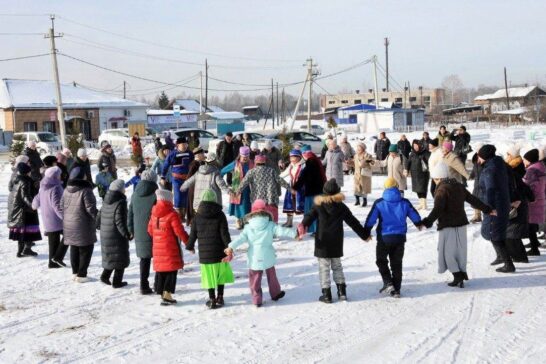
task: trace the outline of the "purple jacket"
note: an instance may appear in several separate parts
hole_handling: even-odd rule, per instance
[[[535,198],[534,201],[529,203],[529,223],[534,224],[541,224],[545,222],[546,196],[546,168],[543,163],[540,161],[529,166],[526,171],[523,181],[530,187],[533,192]]]
[[[63,195],[62,181],[61,180],[44,177],[41,181],[38,195],[36,195],[33,201],[33,207],[36,211],[39,207],[41,211],[41,216],[45,232],[54,232],[63,230],[63,216],[61,200]]]

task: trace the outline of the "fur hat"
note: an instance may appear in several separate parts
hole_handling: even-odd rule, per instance
[[[43,158],[43,162],[46,168],[52,167],[53,165],[57,163],[57,159],[55,156],[49,155]]]
[[[53,166],[53,167],[46,169],[45,173],[44,171],[44,176],[48,178],[54,179],[58,179],[62,172],[60,168],[56,166]]]
[[[122,194],[125,190],[125,184],[124,180],[120,179],[117,179],[112,182],[111,183],[108,189],[110,191],[115,191],[122,192]]]
[[[258,200],[255,200],[251,207],[251,211],[252,213],[256,212],[265,211],[266,205],[265,201],[261,199],[256,199]]]
[[[384,184],[384,188],[386,189],[391,188],[398,188],[398,184],[396,180],[394,178],[390,177],[389,177],[385,180]]]
[[[156,190],[156,196],[158,201],[168,201],[172,203],[173,199],[173,193],[169,190],[161,188],[160,188]]]
[[[16,157],[14,165],[16,166],[20,163],[22,163],[27,164],[29,161],[29,157],[25,155],[20,155]]]
[[[453,145],[451,141],[444,141],[442,145],[442,148],[448,151],[449,152],[451,152],[453,149]]]
[[[216,153],[212,152],[209,152],[206,157],[206,161],[207,163],[211,163],[215,161],[216,161],[217,158]]]
[[[86,157],[87,156],[87,152],[85,148],[79,148],[77,152],[77,157],[82,158],[82,157]]]
[[[478,152],[478,156],[484,160],[488,160],[494,157],[496,152],[496,147],[490,144],[485,144],[480,148]]]
[[[389,147],[388,152],[391,153],[398,153],[398,146],[395,144],[391,144]]]
[[[520,147],[516,145],[511,145],[507,150],[507,154],[508,154],[513,157],[519,157],[520,155]]]
[[[334,195],[340,192],[340,188],[335,179],[336,178],[331,178],[331,179],[327,181],[324,185],[323,190],[324,194],[329,195]]]
[[[539,161],[539,153],[538,149],[532,149],[525,153],[523,158],[532,164],[535,163]]]
[[[449,171],[448,167],[444,162],[440,162],[435,165],[430,172],[430,177],[434,179],[445,179],[449,177]]]
[[[176,142],[177,146],[179,144],[185,143],[183,144],[188,143],[187,138],[183,136],[184,137],[181,137],[177,138]]]
[[[250,149],[252,150],[256,150],[260,148],[259,147],[257,141],[252,141],[250,145]]]
[[[239,148],[239,154],[240,156],[244,156],[246,157],[250,155],[250,148],[246,146],[243,146]]]
[[[17,168],[18,173],[22,175],[26,175],[31,172],[31,168],[28,164],[24,163],[19,163],[16,168]]]
[[[217,196],[214,190],[210,189],[208,189],[204,191],[201,196],[201,201],[204,202],[217,202]]]
[[[156,182],[157,178],[157,176],[156,172],[150,169],[145,169],[141,174],[141,180],[145,181]]]
[[[255,163],[258,164],[265,164],[266,162],[266,156],[262,154],[259,154],[255,156]]]

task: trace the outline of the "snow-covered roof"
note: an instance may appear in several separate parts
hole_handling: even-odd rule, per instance
[[[175,112],[171,109],[148,109],[147,111],[147,115],[173,115],[174,113]],[[199,111],[196,111],[180,110],[180,114],[183,115],[192,115],[199,114]]]
[[[214,119],[221,120],[223,120],[244,119],[245,115],[239,112],[211,112],[207,113],[208,116]]]
[[[52,81],[38,80],[2,79],[0,86],[0,108],[56,108],[56,95],[55,86]],[[90,108],[141,107],[146,108],[146,104],[116,97],[111,95],[98,92],[70,83],[72,84],[61,84],[61,94],[64,108]]]
[[[508,115],[520,115],[529,112],[529,109],[525,107],[520,107],[514,109],[499,111],[495,112],[495,114]]]
[[[253,105],[255,106],[246,106],[242,108],[244,110],[257,109],[261,107],[257,105]]]
[[[218,106],[209,106],[208,108],[213,112],[225,112],[225,110]]]
[[[199,113],[201,109],[200,103],[196,100],[192,99],[175,99],[174,104],[178,105],[184,110],[191,111]],[[204,105],[203,107],[203,111],[206,111]]]
[[[527,87],[514,87],[508,88],[508,94],[510,98],[521,98],[527,96],[538,88],[537,86],[529,86]],[[478,96],[473,100],[477,101],[482,101],[506,98],[506,89],[498,89],[495,93],[482,95]],[[539,93],[542,94],[545,92],[539,88]]]

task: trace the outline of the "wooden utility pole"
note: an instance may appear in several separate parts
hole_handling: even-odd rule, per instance
[[[282,98],[281,103],[282,117],[282,121],[284,127],[286,122],[285,105],[285,91],[283,87],[281,96]]]
[[[390,43],[388,38],[386,36],[384,39],[385,50],[386,64],[386,70],[385,68],[386,74],[386,91],[389,92],[389,67],[388,48]]]
[[[52,59],[54,78],[56,89],[57,116],[59,123],[59,129],[62,147],[64,148],[66,145],[66,137],[64,116],[59,75],[57,59],[57,51],[55,45],[55,38],[64,36],[61,34],[55,35],[54,30],[54,25],[55,15],[50,15],[51,23],[51,27],[49,30],[49,34],[46,34],[45,37],[50,39],[50,44]]]
[[[126,99],[126,81],[123,81],[123,99]]]
[[[274,82],[272,78],[271,81],[271,114],[272,124],[273,130],[275,127],[275,112],[274,93]]]
[[[200,82],[200,98],[199,102],[200,106],[200,113],[198,114],[202,115],[203,113],[203,76],[202,71],[199,72]]]
[[[507,75],[507,71],[505,66],[504,69],[504,78],[505,86],[506,98],[507,110],[510,110],[510,102],[508,88]]]
[[[279,126],[280,122],[279,102],[279,85],[277,81],[276,83],[276,119],[277,127]]]
[[[208,62],[206,58],[205,61],[205,112],[208,108]]]

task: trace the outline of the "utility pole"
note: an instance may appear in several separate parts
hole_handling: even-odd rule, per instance
[[[411,110],[411,92],[410,81],[408,81],[408,93],[409,107]]]
[[[51,21],[51,27],[49,30],[49,34],[46,34],[45,37],[50,39],[50,43],[52,59],[54,78],[56,89],[57,113],[57,118],[59,122],[59,129],[61,140],[61,142],[63,149],[66,145],[66,138],[65,127],[64,114],[62,102],[61,91],[58,68],[57,57],[56,58],[57,52],[55,45],[55,38],[64,36],[62,33],[55,35],[54,30],[54,25],[55,15],[51,13],[50,17]]]
[[[505,66],[504,69],[504,78],[505,86],[506,98],[507,110],[510,110],[510,101],[508,89],[507,75],[507,71]],[[511,116],[509,113],[509,121],[511,124]]]
[[[275,115],[274,90],[274,82],[272,78],[271,81],[271,117],[273,130],[275,127]]]
[[[308,100],[307,121],[308,129],[307,129],[310,133],[311,129],[311,114],[312,98],[312,94],[313,72],[313,61],[310,57],[307,61],[308,72],[309,88]]]
[[[276,83],[276,117],[277,127],[279,126],[280,122],[279,102],[279,85],[277,81]]]
[[[373,69],[374,73],[373,73],[375,89],[374,90],[374,94],[376,109],[379,109],[379,101],[378,88],[377,69],[377,57],[375,54],[373,57],[373,62],[374,66]]]
[[[283,87],[282,92],[282,96],[281,94],[282,99],[281,101],[282,119],[283,127],[284,127],[286,122],[285,107],[285,90]]]
[[[126,81],[123,81],[123,99],[126,99]]]
[[[404,97],[403,108],[406,108],[406,100],[407,102],[406,94],[408,89],[407,84],[405,81],[404,88]]]
[[[203,113],[203,76],[202,71],[199,72],[200,82],[200,98],[199,102],[200,106],[200,115],[204,114]]]
[[[205,112],[208,108],[208,62],[206,58],[205,61]]]
[[[389,67],[388,48],[390,43],[388,38],[386,36],[384,39],[385,50],[386,66],[385,72],[386,70],[386,91],[389,92]]]

